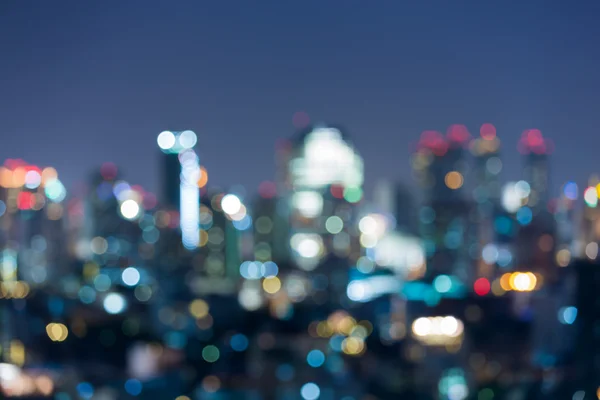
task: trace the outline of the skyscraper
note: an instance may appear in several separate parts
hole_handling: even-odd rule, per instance
[[[545,210],[550,199],[550,176],[548,155],[552,152],[552,143],[543,137],[541,131],[537,129],[529,129],[524,131],[519,142],[518,148],[525,158],[524,177],[531,187],[528,204],[533,210],[535,215],[540,210]]]
[[[451,274],[466,282],[472,276],[470,272],[471,260],[469,256],[468,243],[472,241],[472,234],[469,221],[469,205],[464,194],[465,178],[467,167],[464,148],[467,144],[470,136],[468,131],[464,125],[451,125],[446,136],[436,131],[425,131],[422,135],[412,161],[415,175],[424,190],[423,204],[419,213],[421,231],[428,257],[426,279],[431,280],[440,274]]]
[[[200,237],[199,220],[199,211],[200,201],[198,184],[200,180],[201,171],[198,157],[193,148],[197,142],[197,136],[192,130],[178,132],[164,131],[158,135],[157,142],[164,154],[163,185],[162,199],[166,206],[179,210],[181,235],[183,246],[190,250],[195,249],[199,244]]]
[[[500,142],[496,134],[496,129],[491,123],[484,123],[480,129],[480,137],[472,140],[470,146],[474,159],[474,180],[473,198],[477,208],[475,216],[475,229],[477,237],[476,246],[478,258],[477,276],[490,278],[497,273],[495,266],[498,265],[503,268],[508,266],[512,257],[507,232],[504,225],[511,222],[503,216],[500,202],[501,188],[499,180],[499,174],[502,169],[502,162],[499,156]],[[485,249],[486,257],[480,257]],[[497,254],[502,257],[494,256]]]
[[[340,128],[326,125],[316,125],[307,128],[294,137],[286,157],[284,157],[283,191],[282,198],[289,213],[291,257],[294,263],[302,269],[313,270],[329,253],[348,257],[357,248],[352,246],[351,229],[354,218],[352,204],[358,203],[363,197],[362,187],[363,179],[363,162],[346,135]]]
[[[541,273],[548,282],[554,281],[557,277],[557,271],[555,261],[555,237],[556,223],[554,217],[549,209],[550,203],[549,168],[549,155],[552,149],[552,143],[544,138],[538,129],[527,129],[523,134],[518,144],[518,148],[525,158],[524,176],[525,180],[517,183],[523,187],[526,195],[522,198],[522,206],[516,211],[516,218],[520,225],[516,238],[517,248],[516,260],[517,268]]]

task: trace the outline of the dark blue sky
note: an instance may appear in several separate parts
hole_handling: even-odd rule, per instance
[[[557,145],[552,161],[555,185],[571,178],[583,183],[591,173],[597,172],[600,143],[600,1],[533,1],[309,1],[136,1],[48,1],[2,0],[0,4],[0,159],[18,156],[38,165],[54,165],[68,184],[84,179],[88,171],[107,159],[120,165],[130,181],[156,190],[158,162],[156,135],[164,129],[194,129],[199,135],[199,152],[213,184],[227,185],[238,183],[253,186],[274,176],[273,148],[275,140],[293,134],[292,115],[302,109],[314,119],[344,124],[364,157],[367,181],[391,177],[410,183],[409,146],[426,129],[444,130],[452,123],[465,123],[474,134],[483,122],[493,122],[503,143],[504,179],[518,179],[522,163],[515,146],[523,129],[538,128]]]

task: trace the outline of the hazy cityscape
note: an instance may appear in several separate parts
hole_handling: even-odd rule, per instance
[[[552,144],[538,129],[525,129],[518,144],[505,147],[491,122],[471,130],[463,125],[451,125],[446,132],[423,131],[405,168],[412,168],[415,186],[380,181],[369,196],[363,192],[363,159],[344,128],[319,122],[302,127],[291,137],[278,143],[273,177],[256,188],[220,188],[203,163],[195,131],[163,131],[156,136],[156,157],[161,160],[160,193],[152,193],[130,181],[117,165],[106,162],[88,176],[84,191],[68,193],[60,178],[60,170],[9,158],[0,169],[2,359],[0,377],[4,396],[20,398],[89,399],[388,399],[395,398],[468,399],[591,398],[598,388],[598,306],[594,293],[599,277],[595,261],[598,255],[598,194],[600,180],[591,177],[588,188],[566,181],[558,197],[550,193]],[[523,177],[518,182],[503,182],[501,151],[522,153]]]
[[[0,0],[0,399],[54,400],[600,400],[600,190],[598,94],[600,90],[600,2],[539,0],[491,2],[447,1],[175,1]]]

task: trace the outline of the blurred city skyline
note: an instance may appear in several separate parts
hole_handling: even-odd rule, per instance
[[[600,117],[591,110],[600,87],[598,51],[595,46],[600,29],[595,22],[599,4],[580,3],[573,7],[552,2],[517,3],[520,9],[484,4],[403,4],[390,2],[360,7],[357,2],[310,2],[300,5],[275,2],[231,5],[182,2],[176,7],[138,2],[85,5],[73,2],[38,4],[10,1],[0,5],[0,44],[5,62],[0,64],[3,135],[11,144],[0,149],[0,159],[19,157],[36,164],[55,166],[68,188],[87,179],[89,173],[105,161],[115,162],[129,181],[157,191],[159,162],[155,136],[163,130],[193,129],[199,136],[198,153],[210,176],[211,185],[243,184],[253,191],[261,181],[274,179],[275,164],[273,156],[275,141],[293,135],[292,117],[298,111],[306,112],[312,120],[343,124],[364,160],[367,195],[379,178],[412,183],[408,158],[422,131],[432,129],[444,132],[450,124],[465,124],[475,137],[482,123],[493,122],[502,141],[503,181],[521,179],[522,160],[516,145],[524,129],[536,128],[555,142],[556,150],[551,159],[554,192],[569,179],[583,185],[595,170],[596,148],[600,139],[593,134]]]

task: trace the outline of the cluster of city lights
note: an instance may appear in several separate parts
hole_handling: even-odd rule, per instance
[[[335,277],[313,272],[330,252],[349,256],[352,276],[342,282],[346,289],[344,303],[357,308],[385,294],[394,294],[408,301],[420,300],[433,307],[443,298],[466,297],[461,273],[434,275],[431,284],[419,280],[426,273],[428,256],[433,253],[437,244],[396,230],[396,218],[379,209],[350,206],[363,200],[363,163],[359,155],[336,128],[315,128],[304,139],[303,148],[292,151],[289,167],[292,176],[286,212],[290,212],[290,236],[283,239],[300,271],[289,273],[284,263],[276,264],[268,241],[247,242],[253,256],[235,256],[233,287],[243,308],[254,312],[267,304],[273,316],[283,320],[292,316],[292,305],[321,290],[330,296]],[[270,234],[277,220],[263,215],[254,220],[243,190],[234,190],[200,198],[205,195],[208,176],[194,149],[198,139],[194,132],[188,130],[179,132],[165,131],[158,135],[157,144],[167,157],[176,157],[179,163],[179,212],[161,210],[154,213],[157,198],[138,187],[116,178],[116,167],[106,164],[102,176],[112,178],[97,189],[98,198],[106,194],[117,201],[120,218],[139,224],[145,244],[155,245],[159,238],[158,227],[180,228],[183,248],[199,252],[186,259],[197,270],[207,270],[212,279],[231,272],[228,254],[233,238],[237,247],[242,248],[242,238],[254,239],[246,231],[254,226],[259,234]],[[134,262],[121,265],[118,270],[107,268],[104,261],[132,243],[103,232],[84,243],[89,249],[83,271],[86,284],[65,280],[69,295],[85,304],[100,303],[106,313],[115,315],[127,312],[129,295],[118,293],[112,283],[132,292],[137,300],[145,302],[153,295],[151,271]],[[329,314],[326,320],[310,322],[308,333],[321,345],[302,348],[302,354],[310,368],[319,368],[335,358],[350,360],[342,355],[361,357],[367,352],[367,339],[373,332],[372,322],[358,321],[347,311],[339,310]],[[7,211],[39,210],[50,202],[58,204],[66,198],[66,191],[53,167],[41,169],[18,160],[9,160],[0,170],[0,187],[8,189],[10,202],[0,202],[0,217]],[[446,135],[435,131],[424,131],[412,162],[415,169],[422,173],[439,157],[469,145],[474,156],[486,157],[485,169],[496,176],[503,167],[497,156],[500,143],[493,125],[483,124],[479,138],[472,139],[465,125],[451,125]],[[542,275],[531,272],[508,272],[495,279],[483,277],[496,276],[490,266],[508,267],[513,261],[512,244],[488,242],[480,248],[477,244],[470,256],[487,269],[473,283],[472,292],[480,296],[539,290],[543,282]],[[168,328],[164,337],[165,349],[182,351],[188,343],[186,328],[191,321],[205,338],[213,334],[213,317],[218,315],[213,298],[198,290],[191,300],[160,306],[157,319]],[[465,327],[461,319],[448,315],[416,318],[411,324],[413,347],[436,346],[457,349],[463,343]],[[12,364],[0,364],[0,390],[9,397],[52,394],[55,382],[47,375],[29,376],[15,364],[24,364],[24,346],[15,343]],[[532,222],[539,195],[527,181],[522,180],[497,187],[500,203],[508,215],[495,218],[491,226],[500,234],[498,227],[508,220],[510,232],[513,220],[524,226]],[[0,299],[25,299],[31,287],[24,281],[17,281],[17,251],[4,249],[0,261]],[[443,398],[462,400],[470,396],[463,371],[451,370],[441,378],[438,388]],[[44,329],[51,342],[64,342],[70,335],[85,336],[86,324],[82,319],[65,325],[59,322],[48,323]],[[522,151],[533,156],[541,156],[551,151],[551,145],[538,130],[526,130],[519,144]],[[458,166],[444,170],[442,187],[445,193],[456,195],[469,186],[465,182],[468,173]],[[387,329],[381,340],[404,338],[408,333],[404,314],[400,321],[391,317],[378,325]],[[214,364],[230,350],[205,343],[197,349],[205,363]],[[242,352],[249,348],[249,338],[241,333],[227,331],[227,342],[233,351]],[[322,389],[315,383],[302,380],[299,394],[305,400],[322,399]],[[556,316],[561,324],[573,325],[579,312],[575,306],[561,307]],[[200,381],[203,393],[216,393],[224,383],[215,375],[207,375]],[[586,187],[583,198],[589,208],[597,208],[600,192],[600,184]],[[568,266],[573,255],[567,247],[557,243],[556,261],[559,266]],[[123,387],[130,396],[138,396],[142,391],[142,382],[131,377]],[[433,205],[422,207],[419,217],[424,224],[432,224],[437,216]],[[76,389],[81,398],[95,398],[94,387],[88,382],[79,382]],[[578,187],[573,181],[563,187],[564,196],[572,201],[578,198]],[[123,320],[123,332],[137,332],[139,324],[126,316],[113,318]],[[592,241],[585,246],[585,255],[595,260],[599,254],[598,242]],[[263,199],[275,194],[274,188],[260,189]],[[547,234],[540,239],[550,238],[549,252],[554,250],[554,237]],[[49,303],[52,319],[61,319]],[[211,286],[213,282],[203,276],[197,279]],[[449,232],[462,238],[464,232],[459,229]],[[182,394],[175,400],[191,400]],[[466,243],[456,241],[455,250]],[[517,295],[518,300],[527,299],[528,295]],[[262,342],[276,342],[273,337]]]
[[[514,272],[512,273],[507,273],[503,274],[499,280],[501,288],[505,291],[530,292],[539,289],[539,285],[537,276],[531,272]]]
[[[16,365],[5,363],[0,363],[0,394],[10,398],[30,398],[34,396],[39,397],[46,397],[51,395],[54,390],[54,381],[50,376],[43,374],[34,374],[24,371]]]
[[[188,130],[183,131],[164,131],[159,134],[157,138],[157,144],[162,151],[167,154],[178,158],[180,166],[180,225],[182,237],[182,243],[185,248],[189,250],[193,250],[201,245],[200,230],[199,224],[200,220],[200,194],[198,188],[206,185],[207,180],[206,171],[200,167],[198,155],[193,149],[197,142],[197,137],[194,131]]]
[[[358,322],[345,311],[340,310],[332,313],[326,321],[315,321],[310,324],[308,330],[310,335],[314,337],[329,338],[329,345],[332,350],[352,356],[361,356],[366,350],[366,346],[365,339],[372,333],[373,327],[369,321],[362,321]]]
[[[225,214],[226,218],[231,221],[234,227],[239,230],[246,230],[251,226],[252,220],[245,205],[242,202],[239,196],[230,193],[223,196],[220,205],[222,210]]]
[[[8,281],[6,282],[0,282],[0,299],[24,299],[29,295],[30,291],[30,287],[28,283],[24,281]]]
[[[22,160],[16,159],[9,159],[5,161],[4,166],[0,166],[0,188],[5,188],[9,190],[9,194],[7,197],[7,204],[0,200],[0,217],[7,211],[12,213],[17,210],[29,210],[38,211],[42,209],[48,200],[50,204],[63,202],[67,194],[64,186],[58,178],[58,173],[53,167],[47,167],[42,169],[34,165],[31,165]]]
[[[464,331],[464,326],[462,321],[452,316],[439,317],[422,317],[415,320],[412,325],[413,336],[419,341],[428,345],[450,345],[460,343],[462,339],[462,335]]]
[[[584,190],[583,194],[583,198],[585,202],[588,207],[593,208],[597,207],[598,203],[598,200],[600,196],[600,182],[598,185],[590,186],[589,186]]]

